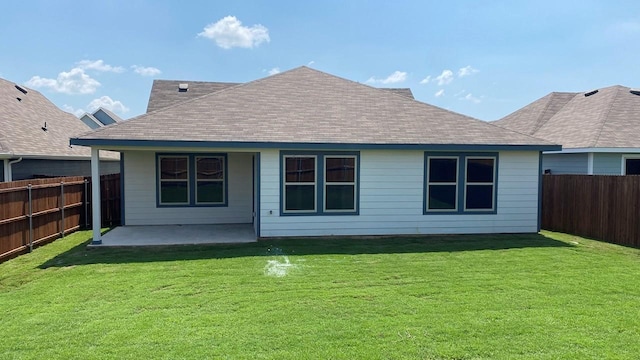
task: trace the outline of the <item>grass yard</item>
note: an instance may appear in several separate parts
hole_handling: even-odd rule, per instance
[[[0,359],[405,359],[637,359],[640,355],[640,251],[557,233],[534,235],[450,236],[423,238],[336,240],[281,240],[231,246],[192,246],[139,249],[85,249],[90,232],[79,232],[0,265]]]

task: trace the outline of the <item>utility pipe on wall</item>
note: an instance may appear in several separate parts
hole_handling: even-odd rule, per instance
[[[19,159],[9,161],[5,170],[5,181],[10,182],[8,181],[13,181],[12,169],[12,165],[18,163],[22,161],[24,159],[21,157],[17,158]]]

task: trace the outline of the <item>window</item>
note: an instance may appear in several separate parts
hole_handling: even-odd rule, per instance
[[[427,211],[457,211],[458,175],[458,157],[428,157],[427,184]]]
[[[489,154],[471,153],[458,154],[428,153],[425,156],[425,214],[466,213],[477,213],[496,212],[496,187],[497,154],[493,153]]]
[[[632,155],[633,156],[623,156],[623,174],[626,175],[640,175],[640,156],[636,156]]]
[[[226,206],[226,155],[201,155],[165,154],[157,156],[158,180],[158,206]]]
[[[358,180],[357,172],[358,164],[358,153],[338,153],[334,152],[316,153],[308,153],[282,152],[282,185],[281,214],[319,215],[326,214],[357,214],[358,210],[357,206]]]

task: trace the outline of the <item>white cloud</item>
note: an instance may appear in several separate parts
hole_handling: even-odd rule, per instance
[[[421,84],[428,84],[431,80],[431,75],[428,75],[428,76],[421,80],[420,83]]]
[[[453,72],[450,70],[443,70],[443,71],[440,75],[436,77],[439,86],[446,85],[452,82],[453,80]]]
[[[477,104],[481,102],[481,100],[479,98],[475,97],[470,93],[467,94],[467,95],[462,98],[460,98]]]
[[[440,97],[444,95],[445,91],[444,89],[441,89],[437,91],[434,95],[436,97]]]
[[[259,45],[264,42],[270,42],[270,39],[267,28],[259,24],[250,27],[242,26],[242,23],[234,16],[227,16],[215,23],[210,24],[205,27],[203,32],[199,33],[198,35],[215,41],[218,46],[225,49],[229,49],[235,47],[248,48],[252,48]]]
[[[56,79],[46,78],[38,76],[34,76],[26,82],[26,85],[35,88],[49,88],[56,92],[68,94],[93,94],[101,84],[96,80],[87,75],[82,68],[76,67],[67,72],[63,72],[59,73]]]
[[[378,79],[374,77],[371,77],[365,82],[370,83],[391,84],[400,83],[405,81],[407,77],[407,72],[396,71],[395,72],[388,76],[387,78],[383,79]]]
[[[62,107],[63,110],[70,113],[74,114],[76,117],[80,117],[81,116],[86,112],[83,108],[75,109],[71,106],[67,104],[64,104]]]
[[[458,72],[458,77],[463,77],[471,75],[480,71],[474,68],[473,69],[470,65],[459,69]]]
[[[134,71],[136,73],[143,76],[155,76],[160,74],[161,72],[160,70],[154,67],[147,67],[135,65],[130,66]]]
[[[125,113],[129,111],[129,110],[121,101],[117,101],[112,99],[108,96],[102,96],[91,101],[87,106],[88,111],[92,112],[96,110],[101,107],[117,113]]]
[[[113,66],[105,64],[103,60],[97,60],[93,61],[89,60],[82,60],[76,63],[77,67],[84,70],[95,70],[101,72],[108,72],[121,73],[125,71],[124,67],[117,66]]]
[[[268,71],[268,75],[274,75],[280,73],[280,69],[277,67],[276,67],[272,68],[272,69]]]
[[[310,66],[314,64],[316,62],[312,60],[313,61],[309,61],[307,65],[308,66]]]

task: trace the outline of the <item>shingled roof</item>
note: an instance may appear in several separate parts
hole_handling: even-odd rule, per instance
[[[563,148],[640,148],[640,96],[632,93],[630,88],[617,85],[600,89],[596,92],[591,91],[586,93],[552,93],[493,123],[502,127],[530,135],[556,143],[562,144]]]
[[[0,78],[0,157],[15,157],[20,156],[34,158],[90,158],[90,148],[69,145],[69,138],[87,132],[90,128],[73,115],[58,108],[39,92]],[[102,157],[117,158],[117,154],[105,153]]]
[[[305,67],[300,67],[273,76],[234,86],[154,111],[119,124],[101,128],[72,140],[72,143],[91,145],[189,142],[257,144],[291,144],[404,145],[444,144],[471,145],[530,145],[556,148],[551,143],[411,99],[406,96],[361,84]]]
[[[154,80],[151,88],[147,110],[147,112],[151,112],[163,108],[185,101],[241,84],[242,83],[190,81],[188,80]],[[409,88],[384,88],[385,90],[414,99],[413,94]],[[181,85],[185,88],[180,89]]]

